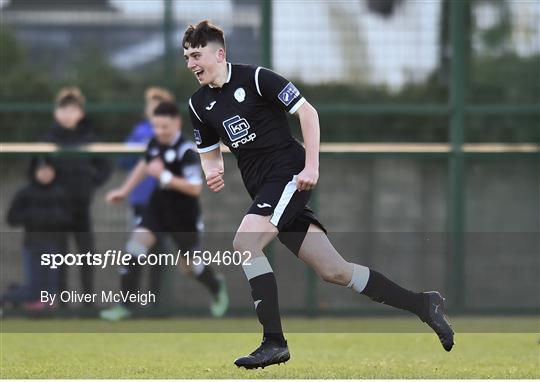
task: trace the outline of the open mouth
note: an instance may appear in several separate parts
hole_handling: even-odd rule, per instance
[[[202,79],[202,75],[203,77],[204,70],[201,69],[199,70],[194,71],[194,73],[198,80],[201,81]]]

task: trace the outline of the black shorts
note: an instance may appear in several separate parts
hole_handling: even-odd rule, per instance
[[[182,214],[173,210],[158,209],[150,205],[143,209],[142,213],[142,217],[138,222],[137,227],[144,228],[159,236],[166,234],[170,235],[179,249],[189,251],[200,246],[200,241],[202,233],[201,223],[199,219],[196,220],[192,219],[186,220],[182,218]]]
[[[143,218],[144,212],[147,207],[147,205],[141,204],[136,204],[132,206],[133,222],[133,226],[138,227],[141,223]]]
[[[264,184],[256,195],[253,202],[246,214],[254,214],[264,216],[272,216],[270,222],[279,230],[278,239],[297,256],[301,245],[305,237],[310,224],[314,224],[319,227],[326,233],[326,229],[307,205],[312,191],[298,191],[296,187],[296,175],[288,178],[280,177],[270,180]]]

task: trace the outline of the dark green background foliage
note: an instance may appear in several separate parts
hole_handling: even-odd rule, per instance
[[[2,141],[34,141],[52,122],[52,101],[57,90],[64,85],[79,85],[88,99],[88,113],[102,141],[121,141],[132,127],[142,116],[142,95],[147,86],[159,84],[172,90],[185,110],[186,101],[198,85],[185,68],[178,51],[175,74],[164,79],[162,62],[150,67],[141,72],[124,72],[110,65],[97,48],[86,48],[87,52],[77,52],[70,60],[70,71],[56,75],[52,67],[31,65],[27,57],[27,53],[7,29],[0,32],[1,61],[0,84],[0,102],[4,103],[0,117]],[[408,84],[396,93],[382,87],[334,84],[314,85],[297,84],[309,101],[319,107],[323,141],[355,141],[440,142],[448,140],[448,118],[446,112],[428,111],[432,105],[446,106],[448,99],[448,78],[446,66],[442,64],[424,83]],[[498,55],[480,56],[468,54],[467,104],[491,104],[516,106],[540,104],[540,56],[522,57],[512,53],[503,53]],[[540,114],[487,115],[476,113],[467,118],[466,139],[473,142],[540,142]],[[389,112],[380,105],[410,105],[425,107],[427,111],[415,112]],[[489,44],[504,43],[504,39],[494,33],[483,36]],[[16,102],[37,103],[30,108],[23,105],[13,108]]]

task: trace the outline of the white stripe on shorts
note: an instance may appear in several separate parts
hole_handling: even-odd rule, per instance
[[[297,175],[294,175],[291,181],[287,183],[275,208],[272,217],[270,221],[273,225],[277,227],[280,220],[294,193],[296,192],[297,188]]]

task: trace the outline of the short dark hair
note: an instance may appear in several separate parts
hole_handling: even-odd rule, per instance
[[[167,116],[173,118],[179,117],[180,113],[178,107],[172,102],[164,101],[159,103],[157,107],[154,109],[153,114],[155,116]]]
[[[217,43],[225,49],[225,39],[223,30],[217,26],[213,24],[208,20],[204,20],[194,25],[189,25],[184,34],[182,42],[182,46],[184,49],[201,47],[205,47],[209,43]]]
[[[74,105],[79,107],[84,110],[86,100],[80,89],[77,87],[63,87],[58,93],[56,97],[56,107],[60,108]]]

